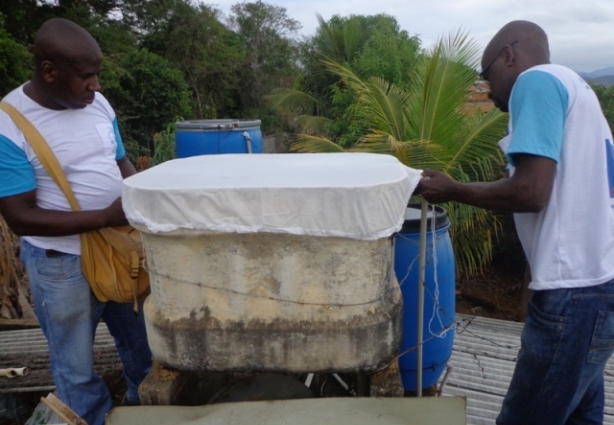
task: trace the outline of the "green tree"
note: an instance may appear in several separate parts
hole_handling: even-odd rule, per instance
[[[614,130],[614,85],[607,87],[600,85],[593,85],[593,88],[600,102],[602,109],[607,120],[609,124],[611,130]]]
[[[5,30],[18,42],[25,45],[32,44],[34,35],[38,29],[46,20],[56,17],[70,19],[90,29],[85,21],[92,17],[114,20],[112,15],[116,12],[121,14],[124,3],[128,1],[141,1],[139,0],[1,0],[0,5],[0,13],[10,18],[5,23]]]
[[[241,71],[240,81],[243,105],[250,109],[261,107],[265,96],[271,92],[273,88],[288,85],[288,77],[295,77],[297,73],[296,61],[297,57],[297,44],[289,36],[296,33],[301,27],[298,21],[290,18],[286,15],[286,9],[259,1],[252,3],[241,3],[233,5],[231,9],[232,13],[229,19],[230,27],[237,32],[243,41],[244,59]]]
[[[190,92],[180,71],[166,60],[145,50],[137,51],[139,38],[143,36],[138,26],[131,27],[129,19],[118,19],[125,11],[128,17],[142,0],[7,0],[0,3],[0,14],[10,11],[10,25],[6,29],[0,24],[0,89],[5,93],[29,78],[32,66],[31,56],[26,47],[32,43],[35,32],[44,21],[53,17],[60,17],[72,20],[87,29],[98,42],[104,54],[101,82],[105,94],[116,110],[129,157],[133,159],[140,155],[155,154],[154,135],[162,130],[178,116],[191,117]],[[144,1],[148,5],[160,3],[160,0]],[[176,3],[182,0],[172,0]]]
[[[24,45],[17,43],[8,33],[4,28],[4,18],[0,13],[0,96],[3,96],[26,81],[30,79],[33,62],[32,56]]]
[[[143,49],[139,51],[134,51],[124,56],[118,66],[103,68],[102,83],[105,88],[105,94],[115,109],[129,157],[133,160],[142,155],[155,155],[154,138],[155,134],[165,129],[168,124],[173,122],[176,116],[191,116],[189,89],[179,70],[172,66],[167,60]]]
[[[4,28],[11,37],[17,42],[24,45],[28,45],[32,44],[34,35],[37,30],[45,20],[56,15],[58,9],[52,4],[47,4],[45,1],[40,3],[36,0],[2,0],[0,3],[0,14],[5,16]]]
[[[242,61],[242,50],[240,38],[219,21],[220,11],[203,5],[193,6],[188,2],[177,1],[168,13],[169,17],[166,23],[158,25],[157,30],[146,35],[143,40],[143,46],[172,62],[180,69],[191,90],[195,107],[196,118],[212,118],[237,116],[239,84],[238,69]]]
[[[357,143],[346,148],[325,137],[299,133],[294,149],[300,152],[327,152],[344,150],[392,154],[408,166],[419,169],[428,168],[440,170],[460,181],[491,181],[502,177],[503,158],[496,142],[504,135],[508,116],[494,109],[485,114],[479,110],[468,111],[465,104],[467,91],[475,80],[478,52],[476,45],[460,32],[453,37],[440,41],[433,50],[420,57],[412,73],[406,90],[379,77],[361,78],[347,66],[331,60],[325,61],[326,68],[339,77],[354,98],[348,112],[348,118],[360,134]],[[500,224],[496,215],[488,211],[462,204],[450,203],[445,206],[451,219],[451,233],[459,271],[469,274],[479,273],[492,257],[492,243]]]
[[[359,135],[359,131],[348,115],[353,98],[346,85],[339,80],[339,76],[327,69],[323,61],[332,60],[345,66],[361,78],[380,77],[400,87],[406,87],[409,81],[410,73],[420,49],[420,40],[416,37],[410,37],[408,32],[401,30],[394,17],[383,14],[369,16],[353,15],[349,17],[333,16],[327,23],[318,15],[319,25],[316,35],[303,44],[300,55],[303,66],[303,72],[291,90],[280,91],[272,98],[275,105],[283,104],[285,109],[292,105],[291,109],[307,118],[300,121],[301,131],[324,134],[341,145],[347,147],[356,142]]]
[[[193,6],[194,2],[190,0],[123,0],[120,9],[123,22],[133,29],[137,33],[145,36],[160,33],[168,24],[175,10],[185,4],[189,6]],[[153,51],[151,44],[148,48]]]
[[[327,22],[318,16],[319,26],[315,35],[305,46],[302,59],[307,69],[311,68],[319,71],[314,74],[322,74],[321,59],[326,58],[345,65],[361,78],[368,78],[372,76],[380,77],[400,87],[404,88],[409,80],[410,71],[420,49],[420,41],[417,36],[410,37],[407,31],[401,29],[394,17],[384,14],[370,16],[354,15],[347,17],[334,16]]]

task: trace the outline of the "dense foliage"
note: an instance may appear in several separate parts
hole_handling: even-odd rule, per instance
[[[284,128],[277,115],[266,98],[272,91],[281,87],[291,87],[298,73],[297,56],[299,42],[289,37],[301,28],[299,22],[286,16],[285,9],[258,1],[254,3],[239,3],[231,7],[232,13],[229,20],[230,28],[234,30],[240,38],[245,59],[241,64],[238,83],[240,108],[244,118],[257,117],[262,120],[263,128]]]
[[[190,93],[180,71],[165,59],[150,52],[146,49],[133,51],[121,57],[114,73],[108,66],[104,76],[103,83],[105,87],[105,94],[115,108],[125,145],[131,159],[141,156],[155,153],[154,144],[154,135],[164,128],[165,124],[171,122],[178,116],[190,116],[191,112],[190,103]]]
[[[32,58],[26,47],[18,43],[10,37],[2,25],[4,21],[4,17],[0,14],[0,94],[4,94],[21,84],[29,78],[31,74],[31,68]]]
[[[600,102],[605,116],[609,124],[610,128],[614,131],[614,85],[607,87],[607,88],[602,85],[597,85],[592,87],[593,88]]]
[[[104,60],[101,84],[105,94],[117,112],[123,139],[131,160],[143,155],[155,157],[155,136],[169,127],[178,116],[185,119],[216,118],[261,118],[263,133],[276,132],[281,124],[264,98],[275,88],[291,86],[297,73],[298,42],[293,38],[300,25],[286,15],[285,9],[261,2],[236,4],[227,19],[216,8],[191,0],[3,0],[0,4],[0,96],[29,79],[33,60],[29,52],[36,31],[44,21],[52,17],[61,17],[73,20],[87,29],[97,40],[104,54]]]
[[[303,117],[301,132],[323,134],[340,145],[346,147],[356,142],[360,132],[350,118],[350,106],[353,101],[353,96],[337,74],[328,71],[323,61],[332,60],[345,66],[361,78],[378,77],[402,87],[407,87],[411,71],[420,49],[420,40],[416,37],[410,37],[407,31],[401,30],[395,18],[384,14],[369,16],[360,16],[352,15],[348,17],[333,16],[328,22],[318,15],[319,25],[315,35],[302,44],[300,53],[301,73],[291,89],[278,90],[273,97],[274,103],[284,110],[291,110]]]

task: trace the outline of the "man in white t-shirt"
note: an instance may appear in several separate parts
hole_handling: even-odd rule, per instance
[[[93,348],[94,334],[100,318],[104,320],[115,340],[123,365],[128,388],[125,404],[139,404],[138,387],[151,368],[151,354],[146,337],[142,309],[135,315],[131,303],[98,302],[92,293],[81,269],[79,233],[100,228],[127,224],[121,204],[122,179],[136,173],[135,168],[126,157],[113,109],[99,92],[98,75],[101,69],[102,55],[97,43],[87,31],[73,22],[62,19],[51,19],[42,25],[35,38],[34,47],[35,69],[31,80],[8,94],[3,100],[18,109],[41,133],[58,159],[81,208],[80,212],[73,212],[65,196],[45,170],[22,133],[6,113],[0,111],[0,212],[11,229],[21,237],[21,254],[29,279],[37,316],[49,345],[51,369],[60,399],[91,425],[103,425],[105,415],[112,406],[111,396],[103,381],[93,370]]]
[[[496,182],[461,184],[436,171],[426,169],[417,191],[428,201],[434,203],[456,201],[494,210],[513,212],[518,234],[530,266],[532,294],[515,372],[497,421],[499,425],[518,424],[602,424],[604,411],[604,367],[614,348],[614,211],[611,206],[614,190],[614,163],[612,135],[594,92],[576,73],[562,66],[550,64],[547,36],[541,28],[531,22],[515,21],[503,27],[489,43],[482,57],[482,77],[490,83],[491,98],[499,109],[510,114],[509,135],[500,144],[509,162],[509,177]]]

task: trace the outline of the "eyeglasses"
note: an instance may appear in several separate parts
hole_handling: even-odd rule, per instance
[[[488,80],[487,79],[486,77],[489,69],[499,57],[505,50],[506,47],[511,47],[515,44],[518,43],[518,40],[513,41],[513,42],[502,47],[497,54],[483,69],[481,73],[479,73],[479,78],[484,80]]]

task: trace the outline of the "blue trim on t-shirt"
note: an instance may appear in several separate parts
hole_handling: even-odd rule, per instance
[[[36,189],[36,181],[33,168],[24,151],[21,149],[5,136],[0,135],[0,183],[0,198],[11,196],[27,192]]]
[[[514,166],[513,158],[515,154],[528,154],[546,157],[558,162],[560,158],[562,148],[563,136],[569,97],[567,90],[560,80],[550,73],[538,70],[523,73],[517,80],[513,89],[511,101],[511,113],[512,137],[507,154],[508,160]]]
[[[113,127],[115,135],[115,137],[117,145],[116,154],[116,158],[114,158],[118,161],[126,156],[125,148],[120,134],[118,126],[117,117],[113,120]]]

